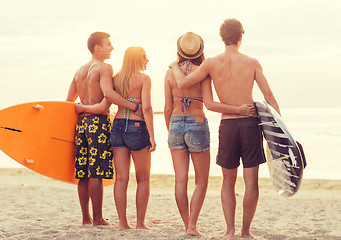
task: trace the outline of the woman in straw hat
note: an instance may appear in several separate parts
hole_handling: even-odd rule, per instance
[[[153,113],[151,103],[151,80],[148,75],[143,73],[149,61],[145,51],[142,47],[129,47],[125,52],[121,70],[114,76],[113,80],[114,90],[122,96],[130,101],[137,103],[137,111],[138,105],[142,103],[143,118],[135,113],[136,112],[119,106],[112,125],[112,130],[110,139],[114,157],[114,164],[116,172],[116,181],[114,187],[114,195],[115,203],[119,219],[119,230],[130,229],[126,215],[127,199],[127,189],[131,164],[131,156],[133,158],[137,183],[136,198],[137,218],[136,225],[136,229],[148,229],[144,222],[149,198],[150,188],[150,178],[151,152],[155,150],[156,146],[154,137],[153,120]],[[77,111],[89,112],[97,114],[106,110],[110,105],[105,99],[100,103],[95,105],[78,107]]]
[[[168,70],[165,77],[165,102],[164,113],[167,128],[169,132],[168,137],[168,144],[171,152],[175,174],[175,197],[179,211],[185,226],[186,233],[189,235],[199,236],[201,235],[196,227],[197,220],[205,197],[207,188],[210,164],[210,136],[208,124],[203,108],[203,100],[201,90],[200,83],[186,89],[179,89],[171,70]],[[203,54],[204,42],[200,36],[191,32],[187,32],[178,39],[177,44],[177,49],[178,63],[182,70],[186,75],[195,70],[205,59]],[[191,199],[190,210],[187,192],[189,164],[190,156],[192,160],[195,172],[195,182],[196,186]]]
[[[168,137],[168,144],[171,152],[175,174],[175,197],[180,214],[184,223],[187,235],[199,236],[201,235],[196,226],[200,211],[202,207],[206,193],[208,182],[210,163],[210,134],[207,120],[203,108],[204,101],[206,108],[212,111],[229,113],[237,111],[243,113],[247,113],[246,106],[235,107],[217,102],[213,101],[211,85],[199,83],[184,89],[180,89],[177,84],[172,71],[168,70],[165,77],[165,104],[164,113],[167,128],[169,132]],[[204,42],[200,36],[191,32],[187,32],[178,39],[177,46],[178,63],[182,71],[187,75],[196,70],[204,60]],[[190,157],[192,160],[195,173],[195,187],[190,204],[190,208],[187,194],[188,176]],[[206,82],[210,82],[210,79],[206,79]]]

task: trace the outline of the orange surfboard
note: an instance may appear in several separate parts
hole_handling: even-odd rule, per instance
[[[10,157],[24,166],[36,172],[51,178],[65,182],[75,184],[79,183],[75,176],[74,164],[75,160],[74,138],[75,126],[77,122],[78,116],[75,109],[75,103],[62,101],[46,101],[44,102],[33,102],[21,104],[6,108],[0,111],[0,149]],[[103,180],[104,185],[109,185],[113,184],[115,180]]]

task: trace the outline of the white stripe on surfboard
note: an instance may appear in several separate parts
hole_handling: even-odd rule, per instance
[[[294,175],[286,170],[287,169],[283,169],[281,164],[273,164],[274,169],[275,168],[283,174],[284,175],[288,175],[286,176],[292,177],[299,178],[298,176]]]
[[[268,142],[272,144],[276,145],[280,147],[284,147],[293,148],[293,146],[291,145],[280,144],[272,141],[270,140],[265,140]]]
[[[287,140],[287,138],[286,134],[282,133],[278,133],[267,130],[263,130],[265,134],[267,134],[277,137],[282,138],[286,138]]]
[[[295,164],[296,160],[295,159],[294,165],[291,165],[289,161],[288,162],[287,158],[282,157],[284,158],[279,158],[273,159],[273,163],[274,162],[277,164],[282,164],[282,163],[286,166],[290,168],[294,168],[298,169],[299,167],[296,165]],[[291,156],[290,159],[292,160],[294,159],[291,159]]]
[[[289,188],[284,188],[278,191],[278,192],[281,196],[284,192],[288,191],[291,195],[295,192],[293,191]]]
[[[275,127],[281,129],[277,122],[273,121],[269,121],[267,122],[262,122],[258,124],[259,126],[264,125],[270,126],[271,127]]]
[[[282,182],[274,182],[275,187],[276,189],[280,188],[281,189],[277,190],[280,195],[286,191],[287,191],[292,194],[293,193],[295,192],[291,189],[291,186],[289,186],[286,184]]]
[[[297,167],[297,156],[294,155],[291,150],[292,149],[289,149],[289,153],[291,153],[290,155],[287,155],[274,150],[269,150],[273,153],[278,156],[280,157],[277,158],[272,160],[276,161],[280,161],[288,159],[290,159],[293,165],[288,165],[293,167]],[[288,166],[287,164],[286,165]]]
[[[276,181],[277,182],[273,182],[273,183],[275,187],[278,192],[281,196],[285,191],[287,191],[292,194],[293,193],[295,192],[292,190],[290,184],[289,186],[286,184],[282,182]],[[279,190],[277,190],[278,189],[279,187]]]
[[[273,117],[270,113],[266,112],[258,112],[258,115],[261,116],[268,117],[272,117],[273,119]]]
[[[276,179],[279,179],[283,181],[281,182],[285,181],[284,182],[293,187],[297,187],[295,186],[297,185],[292,182],[283,177],[284,176],[278,175],[274,175],[275,180]]]
[[[283,160],[281,159],[286,158],[291,157],[289,155],[285,154],[284,154],[275,150],[271,150],[273,149],[269,150],[276,155],[279,157],[273,160]]]

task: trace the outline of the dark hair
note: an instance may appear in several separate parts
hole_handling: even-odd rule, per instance
[[[229,19],[227,19],[221,24],[220,29],[220,35],[225,45],[237,45],[240,38],[244,32],[243,26],[242,25],[238,20],[231,18]]]
[[[178,53],[177,52],[178,59],[178,63],[183,63],[181,62],[189,61],[193,64],[199,66],[205,59],[203,52],[198,58],[192,59],[188,59],[183,57]]]
[[[87,44],[88,48],[91,53],[94,53],[94,49],[96,45],[98,45],[102,46],[103,40],[103,39],[111,37],[110,36],[110,34],[103,32],[93,32],[88,39]]]

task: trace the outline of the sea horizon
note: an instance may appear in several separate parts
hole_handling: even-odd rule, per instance
[[[307,166],[303,174],[304,179],[328,179],[341,180],[341,165],[333,164],[341,161],[341,149],[338,147],[341,146],[341,123],[339,120],[341,117],[341,108],[281,108],[282,117],[294,138],[302,144],[307,161]],[[154,114],[155,136],[157,144],[157,149],[152,154],[151,174],[174,174],[170,152],[168,148],[167,139],[168,134],[162,113]],[[215,162],[218,143],[218,129],[220,121],[220,114],[207,111],[205,111],[209,124],[211,136],[211,159],[210,176],[221,176],[221,169]],[[0,168],[26,168],[8,157],[4,152],[0,151]],[[269,174],[267,164],[261,164],[259,176],[269,178]],[[194,174],[192,163],[189,171],[190,175]],[[240,166],[239,176],[243,175]],[[131,171],[135,170],[132,167]]]

